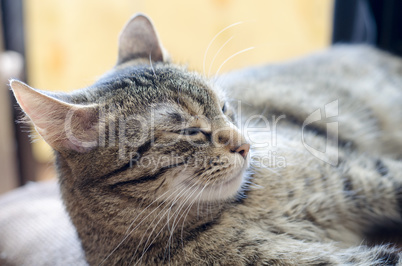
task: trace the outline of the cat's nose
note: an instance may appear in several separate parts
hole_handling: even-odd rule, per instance
[[[246,158],[250,149],[250,144],[246,143],[244,143],[238,147],[237,148],[232,150],[232,152],[234,152],[238,153],[244,158]]]
[[[246,141],[244,137],[238,129],[233,124],[227,123],[220,127],[218,127],[212,135],[212,141],[215,146],[221,148],[225,148],[225,150],[232,153],[236,153],[240,154],[244,158],[246,158],[248,153],[250,149],[250,145]]]

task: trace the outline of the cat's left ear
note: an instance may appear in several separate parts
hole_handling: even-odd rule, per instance
[[[145,14],[138,14],[131,18],[131,19],[125,26],[119,37],[119,52],[117,66],[131,60],[142,59],[151,60],[155,62],[164,62],[168,60],[168,56],[161,44],[156,31],[150,19]]]

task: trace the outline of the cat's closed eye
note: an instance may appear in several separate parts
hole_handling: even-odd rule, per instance
[[[227,109],[226,103],[224,103],[222,107],[222,112],[225,113],[226,113]]]
[[[179,133],[182,135],[192,136],[196,135],[200,133],[205,133],[199,128],[188,128],[181,130]]]

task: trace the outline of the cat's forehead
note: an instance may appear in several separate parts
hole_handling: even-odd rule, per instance
[[[95,91],[95,97],[102,98],[110,104],[113,103],[123,106],[129,106],[140,109],[155,109],[161,111],[168,110],[172,113],[179,113],[184,111],[194,115],[211,111],[211,107],[216,105],[219,100],[217,95],[212,86],[209,82],[198,75],[187,71],[184,69],[169,65],[161,65],[151,66],[145,65],[143,66],[137,66],[120,69],[109,74],[98,82],[93,85],[91,89]]]

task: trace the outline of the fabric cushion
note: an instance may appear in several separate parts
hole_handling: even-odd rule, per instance
[[[58,185],[56,181],[46,182],[33,182],[0,197],[0,265],[87,265],[76,231],[71,222],[66,212],[60,197]]]

